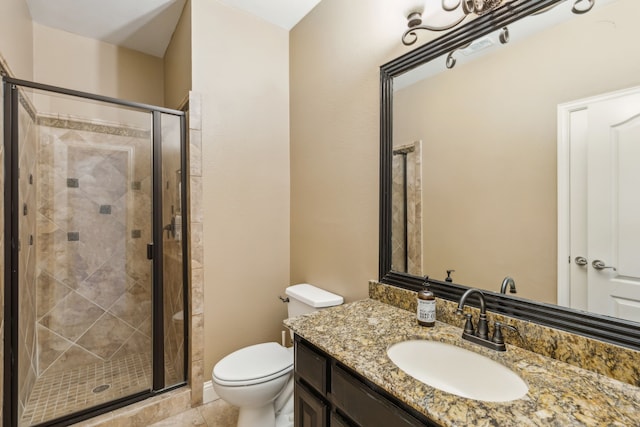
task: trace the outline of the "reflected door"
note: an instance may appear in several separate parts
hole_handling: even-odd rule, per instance
[[[634,93],[589,105],[587,162],[588,166],[587,190],[588,246],[588,307],[591,311],[640,322],[640,225],[638,221],[640,217],[640,123],[640,93]]]
[[[640,89],[633,89],[573,103],[560,108],[560,146],[565,135],[569,143],[565,152],[569,152],[568,161],[563,161],[562,147],[559,153],[559,177],[560,211],[559,215],[560,261],[569,262],[568,275],[559,274],[559,303],[583,310],[640,322],[640,227],[638,219],[640,215],[640,170],[637,166],[640,162]],[[571,214],[563,215],[563,193],[570,202],[564,209]],[[563,248],[563,235],[570,235],[568,248]],[[569,183],[563,186],[566,175]],[[563,163],[569,171],[562,171]]]

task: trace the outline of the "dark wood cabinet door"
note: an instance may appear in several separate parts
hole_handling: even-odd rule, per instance
[[[298,376],[303,379],[306,384],[322,395],[326,395],[327,389],[328,362],[327,358],[302,342],[295,342],[295,371]]]
[[[343,418],[338,414],[335,412],[331,412],[330,417],[330,427],[351,427],[351,425]]]
[[[312,393],[308,391],[300,383],[296,383],[294,392],[295,410],[294,408],[295,427],[327,427],[327,420],[328,406],[319,398]]]
[[[332,402],[355,423],[364,427],[417,427],[432,426],[416,419],[370,388],[340,367],[333,365],[331,369],[331,384]]]

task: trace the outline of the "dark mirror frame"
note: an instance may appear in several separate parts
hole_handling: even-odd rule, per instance
[[[391,214],[393,95],[393,79],[398,76],[422,64],[440,57],[480,37],[495,31],[511,23],[564,1],[578,1],[576,0],[515,0],[499,8],[449,32],[438,38],[381,66],[380,155],[380,205],[379,282],[414,291],[422,289],[425,278],[391,270]],[[486,294],[487,308],[491,311],[554,328],[634,349],[640,350],[640,327],[638,323],[566,308],[551,304],[537,302],[487,291],[482,291]],[[468,287],[462,285],[429,279],[430,287],[437,297],[457,302]]]

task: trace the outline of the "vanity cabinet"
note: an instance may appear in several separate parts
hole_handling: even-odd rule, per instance
[[[420,427],[437,425],[409,408],[379,388],[300,337],[296,335],[294,340],[295,352],[295,387],[294,391],[295,411],[295,427]]]

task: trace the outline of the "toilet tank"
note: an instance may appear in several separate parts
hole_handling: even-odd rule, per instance
[[[314,312],[324,308],[340,305],[344,302],[343,297],[309,284],[296,284],[286,288],[286,294],[289,298],[288,309],[288,316],[291,318],[303,314]]]

